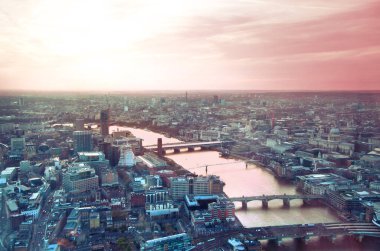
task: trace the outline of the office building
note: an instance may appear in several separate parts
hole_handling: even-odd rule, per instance
[[[110,110],[108,109],[104,110],[102,110],[100,114],[100,119],[101,131],[101,135],[105,136],[109,135],[109,124]]]
[[[85,164],[81,163],[76,165],[70,166],[67,171],[63,175],[63,186],[66,192],[82,192],[90,190],[98,189],[99,185],[99,181],[98,177],[95,173],[95,170],[89,166]]]
[[[92,151],[92,132],[90,131],[75,131],[73,132],[74,148],[75,152],[87,152]]]
[[[173,200],[180,200],[184,199],[184,196],[188,194],[189,194],[189,183],[187,178],[185,177],[173,177],[175,178],[170,178],[170,189]]]
[[[170,178],[171,189],[170,189],[173,200],[183,200],[185,196],[189,194],[192,195],[206,195],[210,194],[214,191],[222,192],[223,186],[219,186],[216,190],[216,186],[213,185],[218,183],[219,177],[215,176],[201,176],[197,177],[176,177]]]

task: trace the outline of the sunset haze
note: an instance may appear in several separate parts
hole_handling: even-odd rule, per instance
[[[66,0],[30,0],[22,1],[0,0],[0,90],[36,90],[59,91],[65,90],[82,91],[177,90],[227,90],[232,89],[269,90],[379,90],[380,72],[378,68],[380,61],[380,1],[360,0],[338,0],[332,1],[316,0],[186,1],[164,0],[158,1],[136,0],[129,1],[115,0],[100,1]]]

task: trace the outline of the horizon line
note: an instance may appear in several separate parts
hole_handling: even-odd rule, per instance
[[[187,92],[244,92],[248,91],[253,93],[258,92],[262,93],[265,92],[289,92],[287,93],[296,92],[311,92],[309,93],[318,92],[322,92],[326,93],[331,92],[343,92],[347,93],[350,92],[371,93],[375,93],[380,92],[380,89],[348,89],[344,90],[334,89],[329,90],[323,89],[269,89],[250,89],[245,89],[177,89],[173,90],[167,89],[147,89],[125,90],[53,90],[31,89],[27,89],[23,90],[17,89],[0,89],[2,93],[1,96],[6,93],[34,93],[38,92],[47,93],[110,93],[138,93],[149,92],[147,93],[158,92],[178,93]]]

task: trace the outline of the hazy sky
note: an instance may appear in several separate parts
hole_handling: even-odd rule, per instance
[[[198,89],[315,90],[325,90],[380,89],[380,1],[360,0],[218,0],[86,0],[0,0],[0,89],[57,90],[141,90],[148,89],[185,90]]]

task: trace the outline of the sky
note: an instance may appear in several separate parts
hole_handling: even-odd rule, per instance
[[[380,90],[380,0],[249,0],[63,0],[0,0],[0,90],[69,91],[123,91],[148,90]]]

